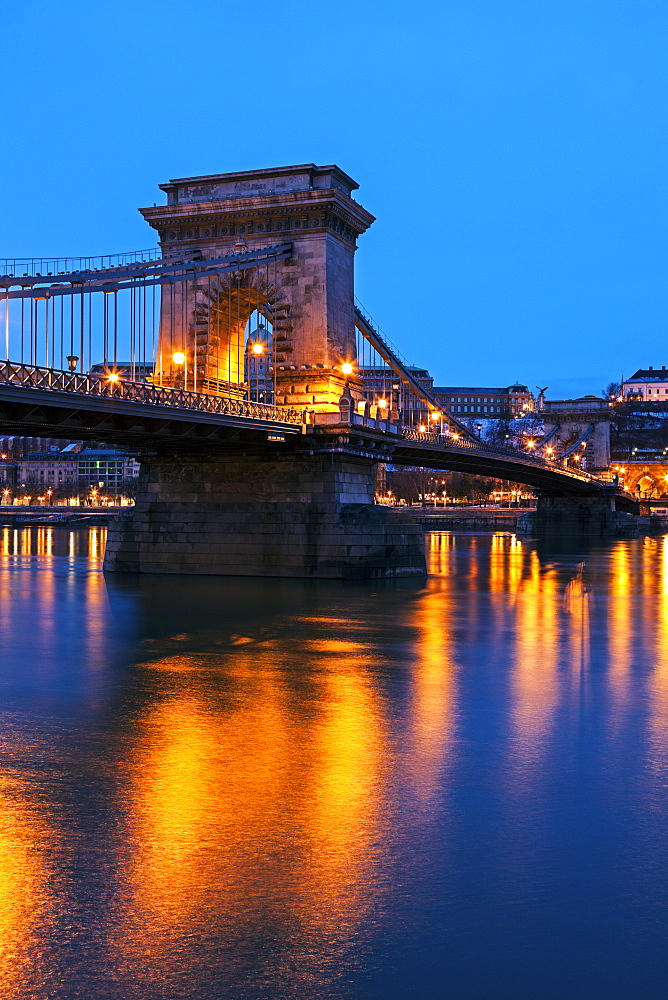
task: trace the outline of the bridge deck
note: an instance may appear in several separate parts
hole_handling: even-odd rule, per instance
[[[101,377],[6,363],[0,367],[0,433],[8,434],[107,441],[144,449],[163,443],[214,443],[234,440],[262,442],[284,440],[288,436],[302,434],[302,411],[209,394],[198,393],[124,380],[113,382]]]
[[[302,435],[304,430],[317,435],[326,449],[337,450],[336,439],[342,431],[353,431],[386,439],[391,463],[467,473],[520,483],[555,496],[610,494],[621,509],[636,509],[637,501],[622,490],[577,469],[569,469],[536,457],[450,435],[423,433],[353,414],[347,424],[340,424],[336,413],[316,414],[316,425],[305,426],[306,415],[301,410],[123,380],[111,381],[103,376],[87,375],[9,363],[0,364],[0,433],[22,435],[104,441],[129,446],[139,453],[161,447],[238,444],[276,447]]]

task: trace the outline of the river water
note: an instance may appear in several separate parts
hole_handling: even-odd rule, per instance
[[[554,555],[512,535],[429,535],[430,580],[367,585],[272,580],[102,576],[104,529],[0,529],[0,997],[111,1000],[288,1000],[419,998],[562,1000],[666,997],[668,970],[668,538],[622,541],[584,553]]]

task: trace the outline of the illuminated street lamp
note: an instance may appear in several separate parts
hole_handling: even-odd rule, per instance
[[[175,352],[172,357],[172,361],[177,365],[183,365],[185,362],[185,354],[182,352]]]
[[[120,382],[120,376],[115,372],[110,372],[107,377],[108,382],[114,384]]]
[[[264,345],[260,343],[254,343],[251,347],[251,352],[255,355],[260,355],[264,353]]]
[[[353,370],[353,366],[350,362],[346,362],[341,365],[341,370],[343,374],[348,375],[352,374]]]

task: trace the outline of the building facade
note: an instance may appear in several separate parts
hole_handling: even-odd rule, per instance
[[[111,494],[118,492],[126,481],[138,478],[140,465],[135,459],[127,455],[111,449],[84,449],[78,456],[78,480],[80,487],[87,489],[98,489]]]
[[[29,454],[18,460],[17,465],[17,485],[28,489],[32,487],[42,492],[50,489],[54,490],[67,484],[78,483],[78,456],[70,452],[55,452],[40,452]]]
[[[75,490],[86,491],[93,489],[112,494],[120,492],[124,484],[138,476],[140,465],[134,458],[112,449],[86,449],[76,452],[70,447],[63,452],[39,452],[27,455],[14,464],[16,469],[15,484],[27,491],[33,490],[43,493],[49,490],[55,491],[63,487],[71,486]]]
[[[448,412],[459,419],[465,419],[469,417],[495,419],[509,419],[525,415],[535,410],[535,399],[527,386],[518,383],[505,387],[487,387],[437,386],[433,388],[433,393],[444,412]]]
[[[665,365],[660,369],[655,369],[651,366],[647,369],[640,369],[627,380],[622,382],[622,399],[631,401],[668,402],[668,370]]]

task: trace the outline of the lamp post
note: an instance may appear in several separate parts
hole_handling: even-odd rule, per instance
[[[259,401],[259,391],[260,380],[259,361],[265,350],[264,346],[260,341],[250,344],[248,349],[249,359],[248,371],[249,377],[249,384],[248,391],[250,400]],[[253,372],[255,375],[255,395],[253,395],[253,389],[252,380]],[[251,366],[251,360],[255,363]]]
[[[183,365],[183,385],[184,391],[187,387],[187,377],[186,356],[184,352],[176,351],[172,356],[172,363],[177,366],[177,373]]]

